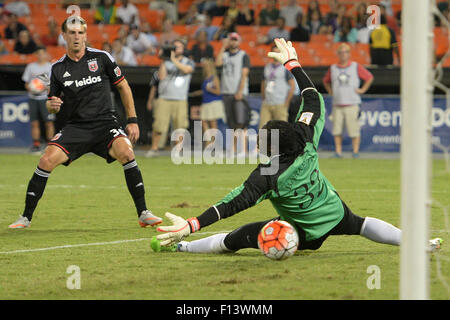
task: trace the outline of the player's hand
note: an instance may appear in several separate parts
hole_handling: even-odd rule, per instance
[[[139,138],[139,129],[138,124],[134,123],[131,123],[126,126],[126,130],[128,135],[129,140],[134,144],[136,143]]]
[[[274,41],[277,47],[280,51],[281,52],[270,52],[268,53],[268,57],[272,58],[283,64],[283,65],[292,60],[297,61],[298,61],[298,59],[297,54],[295,49],[292,45],[291,41],[286,42],[284,38],[275,38]]]
[[[166,217],[172,222],[173,226],[162,226],[157,228],[157,231],[165,233],[161,234],[156,237],[160,241],[162,246],[169,246],[182,240],[193,232],[197,231],[200,229],[198,221],[196,218],[191,218],[187,220],[181,217],[175,215],[169,212],[166,212]]]
[[[59,112],[60,110],[60,108],[63,103],[63,102],[59,97],[53,96],[48,99],[46,105],[48,112],[54,114]]]

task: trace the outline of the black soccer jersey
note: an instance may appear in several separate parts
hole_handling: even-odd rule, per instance
[[[63,101],[61,108],[64,108],[68,123],[80,123],[114,119],[114,114],[112,109],[111,92],[111,84],[116,85],[124,79],[124,75],[112,56],[105,51],[95,49],[87,47],[83,57],[78,62],[74,61],[65,55],[53,64],[51,69],[49,97],[55,96],[60,97]]]

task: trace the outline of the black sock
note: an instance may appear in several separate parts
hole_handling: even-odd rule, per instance
[[[142,176],[138,166],[135,160],[132,160],[123,165],[125,176],[126,181],[128,189],[132,197],[136,207],[138,216],[140,216],[141,212],[147,209],[146,205],[145,196],[145,191]]]
[[[50,172],[37,167],[28,185],[25,202],[25,208],[23,214],[26,217],[31,221],[33,214],[38,203],[43,194]]]

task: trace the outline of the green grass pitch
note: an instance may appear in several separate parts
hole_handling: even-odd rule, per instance
[[[283,299],[397,299],[399,295],[399,248],[375,243],[358,236],[331,236],[318,251],[298,252],[286,261],[270,261],[257,250],[246,249],[233,254],[220,255],[154,252],[150,248],[150,240],[157,230],[139,227],[136,213],[126,186],[123,171],[118,162],[108,165],[102,159],[94,156],[84,156],[67,167],[60,166],[52,172],[45,193],[38,206],[30,229],[12,231],[7,227],[22,213],[27,184],[38,162],[38,157],[27,155],[0,155],[0,299],[230,299]],[[186,218],[198,215],[243,181],[255,165],[174,165],[168,157],[152,159],[136,157],[145,182],[148,206],[155,214],[162,216],[168,211]],[[353,211],[362,216],[373,216],[400,226],[400,160],[350,159],[321,159],[321,169]],[[430,260],[430,289],[432,299],[449,299],[449,293],[445,286],[450,280],[448,232],[444,210],[434,203],[430,220],[431,237],[442,237],[445,242],[440,254],[440,273],[436,267],[436,256]],[[199,239],[214,232],[230,231],[246,223],[270,218],[276,215],[269,202],[265,201],[255,207],[212,225],[191,236],[189,240]],[[448,210],[450,204],[450,173],[445,171],[444,160],[434,160],[432,190],[432,199]],[[80,289],[68,289],[67,280],[72,275],[66,272],[70,265],[78,265],[80,273]],[[369,289],[367,283],[372,275],[369,266],[378,266],[380,273],[380,289]],[[32,249],[46,248],[40,252]]]

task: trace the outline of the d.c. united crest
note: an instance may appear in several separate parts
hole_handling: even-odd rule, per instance
[[[91,72],[94,72],[98,70],[98,65],[96,60],[92,60],[94,61],[88,61],[88,67]]]

